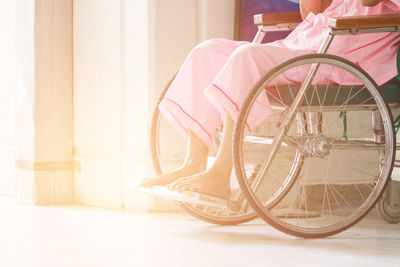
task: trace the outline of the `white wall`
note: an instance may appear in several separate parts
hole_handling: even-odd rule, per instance
[[[155,44],[154,52],[155,56],[155,69],[153,70],[155,74],[155,86],[154,90],[158,92],[177,70],[190,50],[197,44],[205,40],[218,37],[232,39],[234,28],[234,16],[235,0],[171,0],[167,1],[163,0],[156,1],[154,18],[155,22],[154,30]]]
[[[75,170],[74,191],[75,201],[84,204],[111,207],[126,207],[136,209],[146,209],[152,205],[148,198],[129,192],[128,187],[131,182],[137,182],[152,174],[148,145],[148,129],[150,114],[159,91],[172,74],[177,70],[190,49],[200,41],[212,37],[222,37],[233,38],[233,26],[234,0],[213,1],[209,0],[124,0],[118,1],[96,0],[74,0],[74,145],[75,149],[74,160],[81,165],[81,170]]]
[[[0,78],[1,82],[0,101],[0,195],[14,196],[18,193],[19,201],[23,199],[30,203],[39,203],[70,202],[72,193],[71,183],[72,177],[70,168],[72,160],[72,125],[68,123],[72,122],[72,40],[71,36],[72,16],[72,9],[71,0],[59,0],[55,2],[48,0],[1,0],[0,5],[0,31],[1,35],[0,48]],[[18,179],[18,191],[16,184]]]
[[[8,195],[12,196],[16,194],[15,177],[15,48],[15,5],[14,0],[4,0],[0,2],[0,51],[0,78],[1,82],[0,95],[0,173],[0,195]]]
[[[130,209],[147,209],[149,202],[149,198],[141,194],[132,193],[129,189],[129,185],[136,182],[148,176],[151,171],[151,165],[148,150],[148,123],[150,119],[151,100],[154,96],[149,90],[150,86],[154,86],[154,73],[151,71],[154,67],[154,62],[155,56],[153,52],[155,47],[154,38],[154,22],[150,18],[154,12],[155,1],[150,1],[126,0],[122,8],[123,24],[122,32],[123,36],[122,42],[123,52],[122,58],[123,64],[122,75],[123,89],[124,95],[122,100],[122,104],[124,111],[122,120],[124,121],[123,128],[123,134],[120,139],[124,143],[122,152],[125,156],[121,162],[122,179],[121,192],[125,206]]]
[[[74,160],[81,165],[81,169],[75,170],[74,177],[74,200],[79,203],[107,207],[122,207],[121,194],[120,144],[121,130],[121,70],[120,23],[120,2],[105,0],[74,0],[73,26],[74,40]]]
[[[72,202],[72,57],[72,0],[16,0],[15,5],[15,62],[16,92],[15,119],[16,159],[19,202],[33,204],[68,203]]]
[[[198,20],[197,25],[198,25],[197,29],[198,41],[202,41],[213,38],[218,37],[224,38],[233,39],[234,31],[235,0],[197,0],[197,14]]]

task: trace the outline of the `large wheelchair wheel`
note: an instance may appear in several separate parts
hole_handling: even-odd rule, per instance
[[[380,198],[390,176],[393,166],[395,147],[395,138],[391,113],[377,86],[367,73],[353,63],[332,55],[312,54],[294,58],[277,66],[263,76],[248,95],[243,104],[235,127],[233,144],[234,166],[241,188],[254,210],[268,223],[279,230],[292,235],[306,238],[327,236],[338,233],[352,226],[364,217]],[[263,150],[252,154],[248,151],[247,140],[251,136],[259,136],[265,144]],[[252,179],[246,174],[245,165],[250,161],[259,166],[257,175]],[[265,103],[266,95],[272,107],[272,116],[264,116],[260,111]],[[271,125],[270,119],[275,122],[272,128],[265,127],[265,123]],[[343,82],[353,80],[352,85]],[[277,112],[281,116],[273,116]]]
[[[153,112],[150,131],[150,144],[152,161],[157,175],[158,175],[181,166],[184,162],[186,147],[186,140],[179,135],[173,128],[164,116],[159,111],[158,106],[165,96],[169,88],[175,77],[174,75],[161,92],[157,101],[157,104]],[[255,219],[256,215],[254,211],[243,204],[243,198],[236,181],[237,189],[231,197],[229,207],[215,207],[196,204],[191,204],[176,202],[179,205],[186,211],[193,216],[207,222],[220,225],[233,225],[242,223]],[[210,149],[207,165],[211,165],[218,149],[219,139],[217,135]]]

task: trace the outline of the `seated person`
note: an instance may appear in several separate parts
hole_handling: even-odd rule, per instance
[[[232,169],[232,139],[233,127],[241,104],[248,92],[261,77],[270,69],[283,61],[303,54],[316,53],[329,30],[327,23],[328,17],[387,14],[400,13],[400,0],[300,0],[300,8],[303,22],[284,39],[264,44],[259,44],[221,39],[213,39],[202,43],[195,47],[187,57],[159,107],[160,111],[165,115],[178,132],[187,137],[188,143],[185,162],[180,168],[158,176],[141,181],[141,187],[151,187],[155,185],[166,186],[174,190],[183,191],[188,190],[229,200],[230,190],[230,176]],[[360,66],[369,73],[376,82],[380,85],[397,75],[396,56],[399,49],[400,33],[375,33],[359,35],[340,35],[335,37],[327,53],[344,57]],[[214,165],[206,170],[208,150],[216,130],[223,123],[224,128],[222,141]],[[268,100],[264,108],[269,108]],[[269,113],[264,109],[259,112]]]

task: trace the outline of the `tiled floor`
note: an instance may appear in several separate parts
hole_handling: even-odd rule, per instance
[[[15,199],[0,198],[0,266],[48,267],[59,266],[77,267],[82,266],[189,266],[340,266],[372,266],[377,267],[400,266],[400,225],[391,225],[381,220],[368,218],[349,230],[330,238],[307,240],[291,237],[281,233],[268,226],[260,220],[237,226],[221,227],[215,226],[196,220],[185,214],[134,213],[116,210],[109,210],[78,206],[24,206],[15,204]]]

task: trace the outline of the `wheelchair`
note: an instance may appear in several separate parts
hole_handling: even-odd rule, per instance
[[[400,15],[384,15],[379,16],[330,18],[329,22],[330,32],[316,54],[303,55],[286,61],[278,65],[265,74],[252,89],[243,103],[234,129],[233,144],[234,179],[237,183],[228,204],[220,205],[209,205],[205,203],[195,203],[175,202],[192,215],[207,222],[223,225],[229,225],[247,222],[259,216],[276,229],[291,235],[308,238],[324,237],[344,231],[361,220],[377,204],[382,217],[391,222],[398,222],[400,217],[398,203],[393,203],[394,198],[383,192],[391,179],[392,168],[400,166],[400,161],[395,160],[397,146],[392,113],[398,112],[400,105],[400,82],[395,78],[379,87],[365,71],[355,64],[341,57],[325,54],[335,34],[361,34],[375,32],[400,32]],[[185,151],[184,140],[180,140],[183,146],[176,145],[179,139],[156,106],[152,117],[150,133],[151,155],[157,175],[179,166],[183,160]],[[253,42],[260,43],[267,32],[294,29],[301,21],[300,13],[294,12],[281,14],[266,14],[253,16],[258,30]],[[249,120],[257,115],[255,111],[267,94],[273,112],[266,119],[262,118],[254,129],[249,129]],[[355,81],[351,84],[342,84],[339,77],[322,77],[319,73],[340,73]],[[219,143],[218,134],[209,154],[210,164],[215,156]],[[166,94],[173,77],[160,94],[157,106]]]

